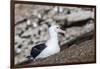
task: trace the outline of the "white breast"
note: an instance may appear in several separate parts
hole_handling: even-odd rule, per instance
[[[60,52],[60,47],[58,43],[58,38],[57,34],[59,33],[56,32],[52,30],[54,29],[51,30],[50,28],[49,31],[50,36],[49,40],[45,43],[47,47],[36,57],[36,59],[41,58],[45,58],[49,56],[57,53]]]

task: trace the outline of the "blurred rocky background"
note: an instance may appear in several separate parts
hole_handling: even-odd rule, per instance
[[[59,6],[49,6],[45,5],[25,4],[15,4],[15,47],[14,45],[15,51],[15,64],[20,65],[40,65],[47,64],[45,65],[54,64],[60,64],[78,63],[91,62],[95,62],[95,30],[94,28],[95,22],[94,18],[95,20],[94,8],[80,7]],[[43,43],[47,41],[49,37],[48,28],[52,23],[54,23],[58,24],[61,28],[62,29],[66,31],[66,34],[63,35],[59,34],[59,43],[61,47],[61,52],[57,54],[56,54],[44,59],[36,61],[37,62],[26,62],[29,60],[26,58],[29,54],[30,56],[30,51],[32,47],[38,44]]]

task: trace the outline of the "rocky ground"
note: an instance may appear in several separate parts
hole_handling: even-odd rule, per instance
[[[69,64],[67,65],[71,64],[75,64],[79,63],[77,64],[90,63],[95,62],[95,54],[96,56],[95,52],[96,46],[95,47],[94,43],[95,45],[94,40],[93,38],[85,41],[79,42],[81,43],[76,43],[72,45],[68,48],[67,49],[65,45],[63,50],[62,48],[62,51],[59,53],[51,56],[45,59],[42,59],[34,62],[26,63],[26,62],[21,64],[20,63],[21,67],[34,66],[49,65],[54,65],[65,64]],[[20,67],[19,65],[18,67]]]
[[[94,16],[94,8],[85,8],[79,7],[81,8],[75,7],[68,7],[56,6],[34,5],[20,4],[16,4],[15,7],[15,64],[25,66],[30,65],[28,66],[39,65],[44,65],[61,64],[67,64],[80,63],[95,62],[95,42],[94,23],[95,25]],[[51,56],[47,58],[39,60],[33,62],[29,62],[26,57],[27,56],[29,55],[30,51],[31,48],[37,44],[43,43],[47,41],[49,37],[48,28],[48,26],[52,24],[53,23],[55,23],[61,26],[62,29],[66,31],[66,34],[64,35],[59,35],[59,41],[61,48],[61,52],[57,54]]]

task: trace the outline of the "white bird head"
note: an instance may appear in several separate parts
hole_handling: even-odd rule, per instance
[[[53,33],[54,32],[58,33],[62,33],[65,34],[65,31],[61,30],[60,27],[61,26],[56,25],[52,25],[49,29],[49,31]]]

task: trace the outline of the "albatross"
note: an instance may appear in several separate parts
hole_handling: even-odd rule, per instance
[[[59,26],[57,25],[50,25],[52,26],[48,28],[48,30],[50,37],[45,43],[37,45],[33,47],[32,48],[30,52],[30,57],[32,57],[32,59],[40,59],[45,58],[49,56],[53,55],[59,52],[60,52],[60,47],[58,39],[58,33],[62,33],[65,34],[65,31],[61,30]]]

